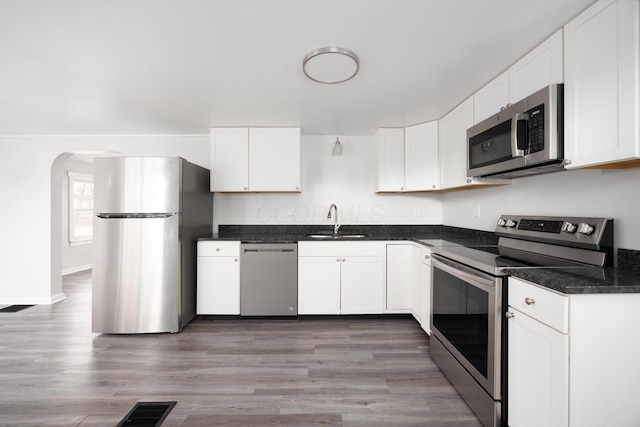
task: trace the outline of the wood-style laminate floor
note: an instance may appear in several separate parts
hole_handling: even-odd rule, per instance
[[[68,299],[51,306],[35,306],[17,313],[0,313],[0,426],[115,426],[137,401],[178,401],[163,426],[424,426],[479,427],[478,421],[430,358],[428,337],[411,318],[374,319],[368,318],[277,320],[249,319],[195,319],[179,334],[125,335],[103,335],[91,333],[91,271],[65,276],[62,287]]]

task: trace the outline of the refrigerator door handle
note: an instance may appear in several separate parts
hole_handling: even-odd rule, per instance
[[[103,213],[95,215],[99,218],[104,219],[139,219],[154,218],[165,219],[178,214],[176,213]]]

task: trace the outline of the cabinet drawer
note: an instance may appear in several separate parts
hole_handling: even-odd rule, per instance
[[[199,241],[197,245],[197,256],[240,256],[240,241]]]
[[[563,333],[568,333],[568,297],[516,278],[510,277],[509,280],[508,296],[509,306]]]

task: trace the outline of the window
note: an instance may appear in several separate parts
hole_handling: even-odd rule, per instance
[[[92,176],[73,172],[68,172],[69,180],[69,242],[72,244],[91,243],[93,232],[93,209],[94,185]]]

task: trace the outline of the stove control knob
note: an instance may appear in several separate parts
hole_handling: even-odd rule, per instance
[[[506,223],[506,222],[503,218],[499,218],[497,222],[497,226],[501,227],[505,227]]]
[[[510,219],[509,218],[506,222],[506,227],[513,228],[515,228],[517,224],[516,222]]]
[[[569,222],[565,222],[562,224],[561,231],[571,234],[575,233],[577,229],[577,226],[574,224]]]
[[[595,230],[595,228],[591,225],[584,223],[580,223],[577,231],[582,234],[588,235],[592,234]]]

